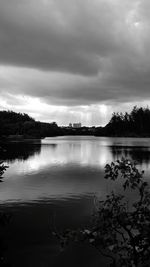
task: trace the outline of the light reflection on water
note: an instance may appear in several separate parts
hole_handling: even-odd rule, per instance
[[[16,267],[37,266],[35,267],[48,266],[46,261],[50,258],[50,267],[53,258],[53,254],[58,255],[58,249],[54,254],[54,248],[56,244],[50,233],[50,223],[54,217],[58,229],[74,228],[78,228],[89,223],[94,206],[93,196],[98,195],[102,197],[111,190],[115,183],[104,180],[104,166],[108,163],[124,156],[138,161],[139,166],[146,171],[146,176],[149,177],[150,169],[150,138],[141,139],[135,138],[110,138],[88,137],[73,137],[65,137],[47,138],[43,140],[41,145],[31,144],[13,144],[5,147],[5,151],[0,157],[8,163],[9,167],[4,176],[4,182],[0,184],[0,210],[12,212],[13,216],[12,222],[6,230],[6,240],[9,245],[10,262]],[[116,184],[114,190],[120,190],[119,184]],[[88,266],[88,259],[84,266]]]
[[[102,196],[111,189],[112,184],[104,179],[104,168],[106,164],[123,156],[137,160],[142,169],[145,169],[148,175],[150,168],[150,138],[144,138],[140,139],[136,138],[121,138],[87,137],[65,137],[47,138],[43,140],[41,146],[37,146],[31,145],[23,150],[26,154],[25,158],[20,154],[14,158],[9,157],[9,149],[7,153],[9,161],[7,161],[7,155],[5,160],[9,163],[9,168],[5,174],[4,183],[1,183],[0,190],[0,201],[5,204],[9,203],[24,203],[41,202],[46,200],[50,202],[58,199],[59,200],[66,201],[75,198],[79,199],[88,196],[98,194]],[[17,148],[19,153],[19,149],[21,149],[18,144]],[[11,147],[11,155],[13,149]]]

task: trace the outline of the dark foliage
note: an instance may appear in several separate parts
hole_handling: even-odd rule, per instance
[[[65,135],[83,135],[81,136],[88,135],[86,136],[94,135],[95,133],[95,129],[97,128],[93,127],[84,127],[86,126],[79,128],[70,128],[68,127],[62,128],[62,134]]]
[[[7,213],[0,212],[0,266],[4,267],[8,267],[11,266],[8,262],[6,257],[5,256],[5,251],[7,247],[6,242],[5,244],[5,239],[3,235],[3,230],[6,225],[9,224],[11,217],[11,215],[9,214],[5,214]],[[2,181],[3,175],[6,170],[9,167],[7,166],[2,162],[4,161],[0,161],[0,181]]]
[[[4,165],[3,161],[0,161],[0,182],[3,177],[4,172],[5,172],[8,167],[9,166]]]
[[[59,127],[55,122],[47,123],[36,121],[32,118],[26,114],[16,113],[12,111],[0,111],[0,138],[3,139],[6,137],[14,138],[16,136],[17,139],[26,138],[28,139],[33,138],[39,138],[55,136],[64,135],[85,135],[108,136],[129,136],[136,137],[141,136],[145,137],[150,136],[150,110],[148,107],[144,108],[141,107],[139,108],[135,106],[130,113],[124,112],[126,113],[113,113],[111,119],[108,124],[104,127],[83,127],[79,128]]]
[[[116,182],[118,178],[122,180],[123,191],[126,193],[118,194],[113,192],[105,197],[107,198],[101,201],[97,200],[96,209],[94,216],[93,225],[88,229],[82,229],[75,231],[67,230],[62,234],[54,233],[60,240],[63,248],[70,240],[79,241],[87,241],[97,249],[99,250],[102,255],[110,259],[110,263],[109,266],[114,267],[136,267],[140,266],[144,267],[149,266],[150,258],[150,193],[148,183],[143,179],[144,171],[139,171],[135,163],[125,159],[123,159],[106,165],[105,170],[105,178]],[[136,196],[136,201],[131,201],[125,191],[133,192]]]
[[[10,139],[17,138],[17,139],[26,138],[40,138],[44,137],[60,135],[61,131],[61,130],[57,125],[55,122],[49,123],[39,122],[30,117],[26,114],[18,113],[11,111],[0,111],[0,138],[4,140],[8,135]]]
[[[54,136],[67,135],[94,135],[95,133],[95,127],[83,127],[79,128],[59,127],[58,126],[55,122],[49,123],[42,122],[38,121],[36,121],[32,118],[26,114],[18,113],[11,111],[0,111],[0,139],[3,141],[9,137],[10,141],[11,139],[22,140],[23,138],[27,139],[36,138],[41,138]]]
[[[125,114],[121,113],[113,113],[112,116],[111,120],[109,122],[105,127],[101,128],[97,128],[96,135],[115,136],[131,136],[135,137],[142,136],[147,137],[145,136],[150,136],[150,109],[147,107],[145,108],[134,106],[131,112],[129,113],[125,112]]]

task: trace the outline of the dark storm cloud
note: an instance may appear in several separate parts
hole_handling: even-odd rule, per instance
[[[57,0],[53,1],[35,0],[26,1],[22,0],[18,1],[14,0],[0,0],[0,59],[2,64],[31,67],[36,68],[50,70],[65,71],[84,74],[93,74],[98,72],[101,66],[101,59],[117,49],[117,36],[114,34],[115,28],[112,18],[111,8],[106,1],[99,1],[101,2],[94,1],[94,5],[87,0],[79,1]],[[107,29],[107,32],[104,27],[104,25]]]
[[[59,105],[82,105],[99,103],[136,101],[150,99],[149,93],[150,83],[150,55],[149,51],[150,43],[150,4],[148,0],[82,0],[0,0],[0,92],[18,95],[27,95],[33,97],[38,97],[47,103]]]

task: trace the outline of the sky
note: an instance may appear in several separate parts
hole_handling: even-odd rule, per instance
[[[150,0],[0,0],[0,110],[12,110],[18,112],[25,112],[37,120],[49,122],[55,121],[59,125],[67,125],[71,122],[80,122],[84,125],[88,126],[97,125],[105,125],[111,117],[112,112],[123,111],[130,111],[134,105],[147,107],[150,103]]]

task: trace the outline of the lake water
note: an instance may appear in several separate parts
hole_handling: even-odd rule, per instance
[[[48,255],[51,256],[50,261],[52,267],[53,255],[57,254],[58,247],[51,235],[54,225],[59,229],[69,228],[67,227],[75,228],[88,225],[94,206],[94,196],[98,195],[101,199],[111,190],[114,185],[104,179],[104,168],[106,164],[123,156],[137,161],[140,168],[144,169],[146,178],[149,179],[150,167],[150,138],[113,138],[81,136],[64,136],[66,137],[47,138],[43,139],[40,144],[13,144],[6,146],[4,151],[1,156],[9,166],[4,176],[4,182],[0,184],[0,205],[1,209],[12,214],[12,220],[6,231],[5,236],[8,244],[9,258],[16,266],[48,266]],[[115,190],[119,190],[119,185],[116,186]],[[20,264],[21,258],[23,263]]]

